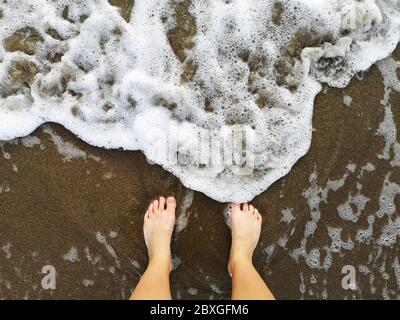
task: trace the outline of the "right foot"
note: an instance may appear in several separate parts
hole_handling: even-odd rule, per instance
[[[228,268],[231,275],[232,266],[236,263],[252,263],[253,253],[258,243],[261,232],[262,217],[258,211],[253,206],[246,203],[242,205],[238,204],[233,204],[231,219],[232,240],[232,244]]]
[[[159,199],[152,202],[144,216],[144,235],[149,257],[149,263],[153,262],[162,263],[167,263],[171,269],[171,249],[170,251],[171,240],[175,224],[175,220],[176,200],[172,196],[167,199],[160,197]]]

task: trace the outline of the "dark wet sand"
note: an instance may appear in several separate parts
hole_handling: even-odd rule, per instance
[[[51,128],[64,140],[102,160],[98,162],[91,157],[66,161],[42,127],[31,135],[40,139],[41,144],[28,148],[18,144],[4,144],[0,152],[0,186],[9,186],[0,193],[0,299],[127,299],[145,268],[147,259],[142,232],[142,217],[150,201],[160,195],[175,195],[179,202],[190,193],[176,178],[159,167],[149,164],[141,153],[105,150],[87,145],[59,125],[51,124]],[[379,210],[379,198],[385,177],[389,172],[391,181],[400,182],[400,169],[391,167],[389,161],[377,159],[377,154],[382,152],[385,140],[375,134],[384,116],[384,109],[380,102],[383,96],[382,78],[377,68],[373,67],[365,75],[363,80],[353,80],[350,86],[343,90],[329,88],[326,94],[317,97],[313,121],[315,130],[310,152],[298,162],[289,175],[277,182],[266,192],[253,201],[263,214],[264,220],[262,236],[255,257],[255,265],[278,299],[306,299],[383,298],[382,292],[388,292],[389,297],[396,298],[400,291],[392,265],[399,254],[399,246],[381,247],[374,243],[387,219],[377,219],[371,241],[362,244],[355,241],[356,230],[368,227],[367,216]],[[230,279],[226,269],[230,242],[230,235],[223,216],[224,206],[195,191],[193,203],[187,211],[188,223],[186,228],[174,237],[173,248],[177,264],[172,276],[173,294],[175,298],[192,299],[227,299],[230,295]],[[317,185],[324,188],[328,181],[342,178],[349,163],[357,165],[356,173],[350,173],[345,186],[337,191],[329,192],[327,201],[320,204],[321,219],[313,237],[307,241],[307,252],[318,247],[324,259],[324,247],[331,245],[326,226],[343,228],[341,237],[345,241],[350,237],[355,243],[355,249],[332,253],[333,264],[328,271],[310,268],[301,256],[297,263],[289,253],[299,246],[304,236],[305,226],[312,213],[303,193],[312,185],[309,180],[313,172],[317,173]],[[370,200],[357,223],[343,221],[337,214],[337,206],[348,199],[349,193],[356,194],[359,171],[368,163],[372,163],[377,169],[362,176],[362,193]],[[359,290],[354,293],[341,289],[342,269],[343,265],[369,266],[370,274],[358,273]],[[46,291],[41,288],[42,267],[49,264],[57,269],[57,289]],[[282,210],[291,207],[295,220],[289,223],[282,221]],[[72,247],[76,248],[78,260],[73,262],[63,259]],[[354,99],[350,108],[343,104],[343,95],[349,95]],[[392,108],[398,127],[400,122],[399,108]],[[400,106],[400,95],[392,95],[392,103]],[[96,235],[105,236],[106,243],[97,240]],[[283,235],[288,237],[286,245],[280,245]],[[393,56],[400,61],[400,48]],[[388,277],[381,272],[383,262]],[[395,199],[396,206],[400,206],[400,196]]]

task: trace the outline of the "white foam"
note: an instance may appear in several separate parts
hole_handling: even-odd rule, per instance
[[[77,146],[70,142],[64,141],[64,139],[54,131],[51,127],[47,125],[43,127],[43,132],[49,135],[52,141],[56,147],[58,152],[63,158],[64,162],[69,162],[75,159],[85,159],[85,160],[89,158],[94,160],[98,162],[102,162],[100,158],[91,154],[88,154]]]
[[[11,248],[12,247],[11,242],[10,244],[9,242],[5,244],[2,248],[2,249],[5,254],[6,259],[10,259],[12,257]]]
[[[185,194],[180,205],[180,214],[176,222],[176,232],[179,233],[184,230],[188,226],[189,220],[191,213],[189,210],[192,205],[194,197],[194,192],[191,190],[186,190]]]
[[[89,247],[85,247],[84,251],[86,256],[87,261],[93,265],[97,265],[102,259],[102,257],[100,256],[94,256],[92,255],[90,250]]]
[[[0,185],[0,194],[4,192],[5,193],[10,192],[11,188],[10,189],[9,185]]]
[[[293,215],[293,209],[289,208],[286,208],[281,211],[282,216],[281,221],[285,222],[285,223],[289,224],[296,219]]]
[[[94,285],[96,283],[92,280],[88,279],[83,279],[83,280],[82,282],[85,287],[89,287]]]
[[[69,251],[69,252],[64,255],[63,256],[64,260],[68,261],[72,263],[79,261],[78,252],[77,248],[75,247],[71,247]]]
[[[353,101],[352,97],[346,95],[346,96],[343,97],[343,102],[345,106],[349,107],[351,106]]]
[[[367,219],[368,224],[368,228],[366,229],[359,229],[357,232],[356,236],[356,240],[359,242],[364,242],[370,240],[373,234],[373,226],[375,222],[375,216],[373,215],[369,215]]]
[[[190,295],[195,296],[197,295],[198,291],[196,288],[190,288],[187,290]]]
[[[400,62],[395,61],[392,57],[378,63],[378,66],[384,79],[385,91],[384,98],[381,103],[384,107],[385,113],[384,119],[378,129],[377,134],[383,137],[385,141],[385,146],[381,154],[377,157],[386,160],[391,160],[391,165],[394,167],[400,167],[400,143],[397,139],[397,127],[398,123],[395,122],[395,117],[392,110],[393,106],[392,106],[390,97],[393,91],[400,93],[400,79],[397,78],[397,71],[400,67]],[[391,154],[393,154],[393,158],[391,159]]]
[[[185,186],[202,192],[221,202],[245,202],[264,191],[278,179],[287,174],[298,159],[306,154],[310,146],[312,133],[312,115],[314,99],[321,89],[321,81],[340,88],[346,86],[356,72],[365,70],[378,60],[388,56],[400,39],[400,8],[398,0],[312,0],[281,0],[284,7],[280,25],[272,24],[273,0],[191,1],[190,12],[196,18],[197,30],[194,48],[186,51],[187,57],[199,67],[190,83],[182,83],[180,79],[186,65],[177,59],[167,38],[167,30],[174,25],[171,2],[167,0],[136,0],[130,24],[126,22],[106,0],[71,0],[61,1],[39,0],[13,0],[1,3],[0,36],[1,43],[16,31],[26,27],[33,27],[43,40],[37,43],[34,56],[19,52],[6,52],[4,45],[0,47],[0,141],[27,135],[44,122],[58,122],[92,145],[110,148],[142,150],[149,160],[159,164],[180,178]],[[254,150],[254,172],[248,176],[237,175],[232,165],[216,164],[202,166],[171,162],[166,156],[166,146],[172,133],[178,133],[179,154],[190,160],[198,150],[198,133],[201,128],[217,134],[223,142],[232,123],[240,123],[244,129]],[[275,65],[282,57],[294,36],[300,29],[321,37],[330,33],[333,41],[318,47],[304,49],[301,58],[293,61],[284,85],[277,85]],[[40,72],[30,79],[29,86],[11,81],[9,71],[15,61],[35,64]],[[60,62],[50,63],[45,57],[54,51],[64,54]],[[57,39],[46,33],[49,28],[55,29],[63,40]],[[267,96],[264,108],[260,108],[257,102],[261,95]],[[204,107],[207,100],[211,103],[214,112],[207,112]],[[66,6],[70,7],[67,20],[61,17]],[[176,107],[168,108],[159,105],[161,100]],[[298,89],[293,91],[289,88],[293,83]],[[247,52],[249,56],[246,62],[242,55]],[[80,19],[84,14],[88,19]]]
[[[366,205],[370,200],[370,199],[366,197],[359,192],[355,196],[351,196],[351,195],[348,196],[348,200],[344,203],[339,205],[337,208],[338,215],[344,220],[347,221],[351,221],[354,223],[356,223],[365,209]],[[356,210],[353,210],[353,205],[352,207],[353,204]]]
[[[34,136],[28,136],[20,139],[20,141],[24,147],[31,148],[37,145],[41,145],[41,141],[38,137]]]
[[[103,244],[106,250],[110,256],[114,258],[115,262],[117,267],[120,268],[121,265],[116,253],[115,249],[109,244],[105,235],[99,231],[97,232],[96,233],[96,238],[99,243]],[[112,271],[109,272],[113,273]],[[111,270],[113,270],[112,268]]]
[[[353,163],[346,166],[346,171],[340,179],[336,180],[328,180],[325,187],[319,187],[317,183],[318,177],[316,170],[309,177],[310,186],[305,190],[303,194],[308,204],[310,212],[311,219],[306,221],[304,229],[304,236],[297,247],[289,252],[290,257],[294,259],[297,264],[302,257],[307,266],[312,269],[324,270],[326,271],[332,266],[333,260],[333,253],[340,251],[342,248],[346,250],[352,250],[354,244],[350,238],[346,242],[341,239],[341,229],[330,227],[328,225],[328,234],[332,241],[330,246],[316,247],[308,249],[307,245],[309,241],[314,235],[319,227],[318,225],[321,220],[322,213],[320,208],[322,203],[327,203],[329,194],[337,191],[342,188],[350,175],[354,173],[357,168]],[[325,253],[322,261],[321,257],[321,251]]]
[[[392,265],[395,274],[397,285],[397,286],[400,290],[400,266],[399,259],[397,256],[394,261],[393,266]]]
[[[379,199],[379,209],[376,213],[377,218],[382,218],[386,216],[390,218],[397,212],[395,202],[396,197],[400,194],[400,185],[394,182],[390,181],[391,173],[388,173],[385,178]]]

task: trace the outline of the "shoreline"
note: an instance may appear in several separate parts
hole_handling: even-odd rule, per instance
[[[51,124],[38,129],[28,138],[15,145],[7,143],[1,146],[0,161],[0,202],[0,296],[7,299],[101,299],[126,299],[143,271],[146,261],[146,253],[142,235],[142,216],[149,201],[160,195],[175,195],[182,204],[184,198],[190,199],[190,192],[174,177],[157,166],[151,166],[140,152],[135,152],[99,149],[86,144],[60,126]],[[391,166],[390,162],[376,157],[385,147],[384,139],[375,134],[385,114],[381,101],[384,88],[379,70],[374,65],[364,76],[362,81],[355,79],[343,90],[330,88],[316,99],[313,124],[315,130],[310,151],[294,167],[289,175],[276,182],[272,187],[253,201],[263,214],[264,224],[259,247],[256,252],[255,263],[278,299],[352,298],[370,298],[398,297],[396,266],[398,262],[396,246],[379,245],[379,241],[390,219],[388,215],[379,218],[376,214],[381,208],[380,198],[386,183],[400,183],[400,170]],[[224,299],[229,297],[229,276],[225,268],[229,253],[229,230],[226,226],[223,215],[224,205],[216,202],[195,191],[193,201],[184,211],[187,226],[174,236],[175,270],[171,276],[174,298],[199,299]],[[354,292],[345,291],[340,287],[343,265],[357,266],[359,290]],[[40,286],[42,265],[53,264],[58,272],[56,291],[43,291]],[[353,216],[359,211],[358,222],[343,219],[337,211],[344,204],[350,206]],[[400,93],[393,93],[391,98],[395,120],[400,119],[399,112]],[[315,223],[316,231],[308,238],[304,237],[307,222]],[[369,238],[364,241],[357,241],[358,232],[372,228]],[[359,193],[365,197],[364,207],[354,200]],[[344,103],[344,95],[353,99],[349,108]],[[400,196],[394,195],[393,205],[400,206]],[[392,56],[400,61],[400,48]],[[386,265],[385,274],[380,271],[382,265]],[[373,223],[368,219],[371,215],[376,217]],[[371,273],[375,280],[370,284]],[[332,263],[327,266],[329,255]],[[116,254],[110,254],[110,246]],[[180,206],[178,216],[183,212]]]

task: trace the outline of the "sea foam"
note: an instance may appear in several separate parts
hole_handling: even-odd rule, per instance
[[[201,0],[183,1],[161,0],[135,0],[129,22],[123,19],[117,9],[104,0],[67,1],[33,0],[11,0],[0,4],[0,140],[8,140],[27,135],[46,121],[59,123],[90,144],[101,147],[143,151],[148,159],[176,175],[189,188],[200,191],[221,202],[249,201],[291,170],[292,166],[309,151],[312,135],[312,119],[314,99],[324,83],[337,87],[345,87],[356,73],[367,69],[377,61],[386,57],[394,50],[400,39],[400,0],[280,0]],[[233,156],[236,162],[225,161],[229,150],[235,149],[235,131],[242,135],[243,153]],[[251,168],[243,174],[243,165]]]

